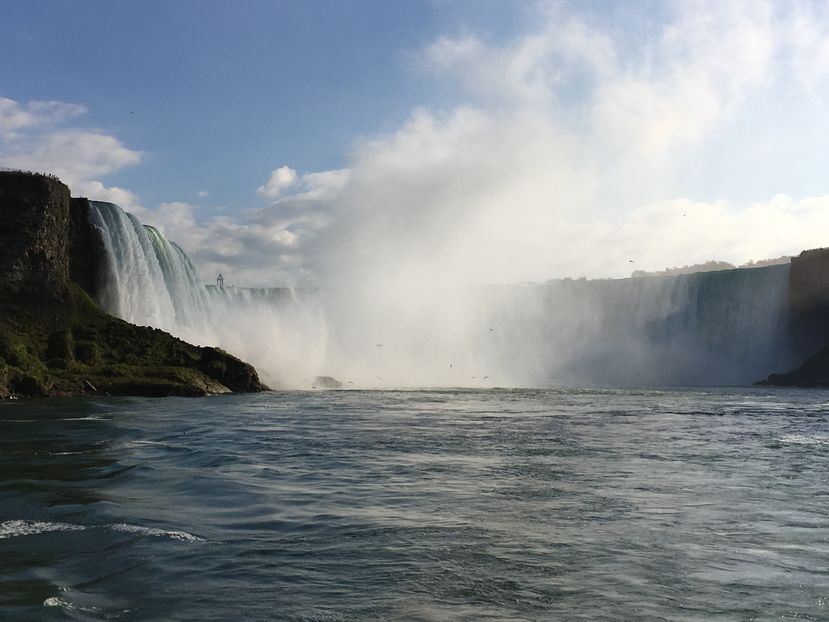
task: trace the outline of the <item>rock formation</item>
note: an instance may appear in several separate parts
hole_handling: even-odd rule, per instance
[[[133,325],[104,313],[92,299],[98,285],[96,265],[98,251],[83,199],[70,199],[70,190],[55,177],[22,172],[0,172],[0,397],[91,394],[146,395],[203,395],[211,393],[259,391],[264,389],[254,368],[218,348],[193,346],[157,329]]]
[[[757,384],[778,386],[829,387],[829,247],[804,251],[796,257],[792,258],[789,281],[789,299],[791,319],[790,329],[793,351],[806,353],[808,355],[804,362],[796,368],[786,373],[772,373],[763,381]]]

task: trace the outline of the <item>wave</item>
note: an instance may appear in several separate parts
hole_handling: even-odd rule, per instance
[[[176,540],[191,542],[204,542],[203,538],[183,531],[169,530],[164,530],[159,528],[155,528],[123,523],[119,523],[107,526],[112,530],[127,533],[133,533],[150,536],[163,537],[167,537]]]
[[[0,523],[0,539],[41,534],[51,532],[67,532],[88,530],[86,526],[57,522],[49,522],[26,520],[13,520]],[[103,526],[103,528],[118,532],[157,537],[165,537],[175,540],[190,542],[205,542],[204,538],[180,530],[169,530],[124,523],[118,523]]]
[[[18,520],[13,520],[0,523],[0,539],[4,539],[21,536],[32,535],[49,532],[62,531],[80,531],[86,529],[83,526],[64,523],[57,523],[36,521]]]

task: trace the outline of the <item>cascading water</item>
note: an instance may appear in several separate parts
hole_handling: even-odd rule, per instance
[[[522,354],[513,358],[519,376],[532,379],[530,383],[636,385],[701,385],[746,384],[765,377],[771,370],[794,363],[788,337],[788,296],[789,264],[768,267],[692,274],[672,277],[653,277],[611,280],[560,280],[537,286],[499,288],[490,293],[486,306],[494,310],[489,321],[504,327],[496,348]]]
[[[99,230],[106,253],[105,276],[99,301],[105,310],[132,323],[149,325],[175,333],[183,327],[200,328],[207,319],[204,289],[199,282],[195,268],[181,249],[164,238],[155,228],[143,225],[132,215],[125,212],[115,204],[90,201],[90,223]]]
[[[98,299],[104,309],[128,321],[158,327],[194,343],[219,346],[253,363],[268,382],[275,386],[302,386],[303,378],[329,374],[359,386],[485,386],[741,384],[749,383],[793,363],[787,340],[788,265],[667,277],[588,281],[560,280],[538,285],[469,287],[430,298],[414,295],[391,301],[380,291],[262,289],[204,286],[187,255],[154,228],[144,225],[112,203],[91,202],[90,220],[100,233],[106,253],[105,280]]]
[[[222,347],[254,363],[264,379],[275,386],[297,384],[297,378],[310,376],[321,362],[319,349],[306,335],[325,336],[315,304],[307,296],[286,288],[255,290],[230,287],[218,288],[203,285],[193,264],[180,247],[168,240],[154,227],[143,225],[133,216],[112,203],[90,201],[90,222],[98,231],[105,251],[103,280],[98,295],[98,303],[108,312],[132,323],[160,328],[193,343]]]

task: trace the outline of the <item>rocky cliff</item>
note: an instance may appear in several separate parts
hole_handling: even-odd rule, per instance
[[[0,171],[0,397],[19,396],[98,394],[140,395],[200,395],[238,391],[259,391],[264,389],[254,368],[220,349],[192,346],[160,330],[135,326],[104,313],[89,296],[96,291],[98,244],[89,223],[84,199],[71,199],[69,189],[56,178],[36,174]]]
[[[64,296],[68,283],[69,204],[70,200],[69,189],[56,178],[15,172],[1,172],[0,177],[0,281],[4,295],[44,297],[52,299]]]
[[[829,387],[829,248],[806,250],[792,259],[789,280],[790,329],[792,350],[801,353],[805,358],[804,362],[796,368],[786,373],[773,373],[758,384],[778,386]]]

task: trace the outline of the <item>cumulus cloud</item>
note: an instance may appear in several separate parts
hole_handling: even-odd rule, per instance
[[[87,109],[82,105],[57,101],[31,101],[26,106],[11,99],[0,97],[0,138],[6,138],[13,137],[15,132],[23,129],[46,126],[61,122],[68,118],[84,114]]]
[[[345,169],[313,172],[301,174],[285,166],[273,171],[266,183],[257,190],[258,195],[273,199],[268,205],[246,211],[242,217],[223,216],[199,219],[197,208],[191,204],[178,202],[163,203],[154,209],[137,208],[132,210],[144,222],[157,226],[167,237],[176,241],[185,249],[204,275],[223,272],[227,283],[257,286],[308,284],[319,280],[320,261],[313,249],[315,239],[330,226],[341,195],[350,178],[350,171]]]
[[[467,34],[459,37],[443,36],[424,50],[419,64],[441,75],[457,79],[476,100],[484,103],[509,106],[549,104],[554,103],[558,90],[571,84],[574,79],[591,81],[603,77],[613,70],[618,61],[613,42],[607,34],[591,27],[579,16],[550,8],[539,16],[542,20],[540,28],[513,41],[500,45],[488,44],[482,38]]]
[[[69,184],[74,197],[75,196],[84,197],[94,200],[114,203],[131,212],[138,212],[142,209],[138,197],[132,192],[126,189],[115,186],[105,186],[102,182],[95,180],[86,180],[82,179]],[[64,177],[62,179],[66,180],[68,178]]]
[[[287,166],[283,166],[273,171],[265,184],[257,189],[257,193],[268,198],[276,198],[295,184],[298,178],[296,171]]]
[[[302,243],[328,224],[327,207],[307,197],[283,198],[279,203],[256,210],[249,211],[244,219],[223,216],[201,219],[196,206],[183,202],[162,203],[154,209],[137,208],[132,210],[143,222],[156,226],[170,239],[174,240],[188,253],[206,280],[218,272],[224,273],[226,284],[249,286],[295,285],[313,278],[309,267],[313,262],[308,260]]]
[[[657,269],[716,258],[737,262],[784,254],[820,243],[825,198],[796,197],[797,188],[779,187],[796,198],[746,201],[741,197],[713,200],[677,181],[680,172],[707,159],[719,136],[728,134],[750,110],[780,97],[780,85],[794,74],[801,89],[819,89],[825,73],[823,34],[829,31],[829,12],[808,3],[691,0],[663,5],[658,17],[630,16],[638,28],[626,30],[576,4],[540,3],[528,30],[504,41],[468,33],[442,36],[420,51],[417,64],[432,79],[455,86],[460,103],[449,109],[417,108],[400,128],[356,143],[344,170],[299,173],[286,164],[274,169],[256,193],[271,203],[237,218],[213,218],[200,223],[192,208],[160,207],[151,216],[189,251],[206,272],[230,272],[252,285],[291,283],[341,283],[351,278],[413,283],[414,279],[472,282],[539,280],[559,276],[626,276],[633,257],[638,269]],[[752,137],[737,136],[735,153],[767,128],[752,128]]]
[[[7,98],[0,98],[0,166],[45,172],[57,175],[78,195],[85,195],[95,199],[116,202],[129,209],[137,205],[136,195],[123,188],[106,186],[99,179],[124,167],[136,164],[142,160],[143,153],[126,147],[118,139],[99,130],[61,126],[66,120],[86,113],[86,108],[80,105],[56,101],[33,101],[25,105]]]
[[[106,175],[129,165],[138,163],[142,157],[142,153],[127,148],[115,137],[100,132],[78,129],[69,129],[51,132],[32,141],[11,157],[22,166],[52,172],[71,184],[76,182]]]
[[[299,176],[294,169],[287,166],[283,166],[277,169],[273,170],[265,184],[257,189],[257,194],[270,199],[277,199],[287,196],[293,197],[316,198],[328,197],[342,188],[348,179],[348,171],[344,169],[305,173]]]

